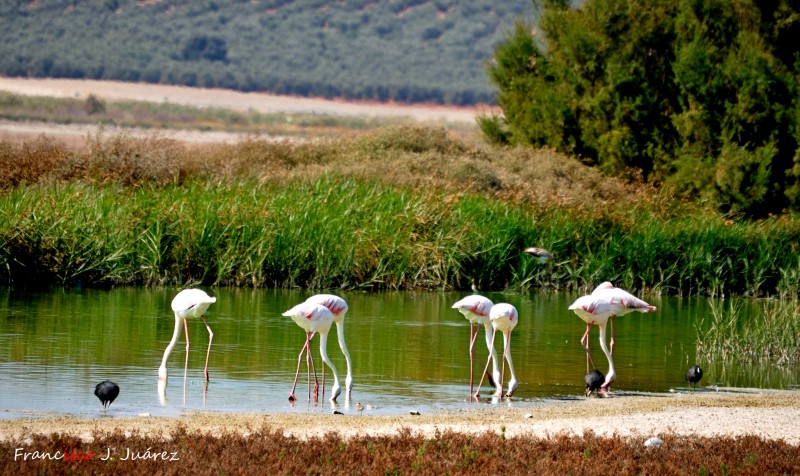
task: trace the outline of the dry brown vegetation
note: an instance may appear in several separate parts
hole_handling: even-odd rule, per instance
[[[85,147],[76,151],[44,136],[34,141],[22,143],[0,142],[0,189],[25,184],[80,180],[102,183],[163,186],[182,182],[188,179],[282,181],[296,179],[313,180],[323,175],[361,179],[394,186],[413,187],[440,187],[458,192],[479,193],[545,208],[562,207],[597,210],[610,208],[621,203],[627,209],[636,204],[646,204],[651,210],[664,209],[653,189],[636,179],[627,182],[603,176],[595,170],[547,149],[501,148],[455,137],[443,128],[397,126],[364,133],[354,133],[348,138],[304,143],[250,139],[231,144],[190,145],[156,135],[143,140],[122,134],[107,136],[101,133],[87,138]]]
[[[130,436],[121,431],[95,433],[90,442],[75,436],[30,434],[0,443],[0,466],[5,474],[106,474],[113,472],[144,474],[475,474],[751,474],[794,474],[799,470],[800,448],[781,441],[764,440],[754,437],[679,437],[661,434],[664,444],[659,448],[647,447],[638,439],[619,437],[603,438],[588,432],[582,436],[561,435],[548,439],[533,437],[511,437],[491,432],[475,435],[446,431],[429,438],[405,429],[393,436],[362,436],[346,439],[335,433],[304,439],[285,435],[280,431],[264,428],[246,436],[234,433],[214,434],[187,431],[181,426],[167,437],[146,436],[135,432]],[[59,450],[72,454],[94,452],[90,461],[14,460],[15,448],[52,454]],[[142,459],[122,460],[128,455],[137,455]],[[109,452],[114,459],[102,461]]]

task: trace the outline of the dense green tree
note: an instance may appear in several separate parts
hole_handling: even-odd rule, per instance
[[[521,22],[497,49],[488,74],[499,90],[498,101],[504,116],[482,118],[480,124],[488,138],[502,142],[548,146],[579,156],[610,174],[638,174],[687,196],[699,196],[723,210],[757,216],[790,208],[800,209],[800,163],[798,123],[798,81],[800,70],[800,2],[788,0],[758,2],[746,0],[589,0],[574,8],[563,1],[534,2],[542,12],[538,30]]]

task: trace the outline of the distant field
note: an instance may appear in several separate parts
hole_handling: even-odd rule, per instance
[[[490,107],[455,107],[367,103],[284,96],[261,93],[246,93],[217,89],[191,88],[178,86],[87,80],[9,78],[0,77],[0,90],[18,95],[84,99],[93,94],[104,101],[136,101],[174,104],[202,108],[216,108],[267,114],[306,114],[347,118],[384,119],[396,122],[422,123],[466,130],[475,128],[475,115],[490,112]],[[23,141],[45,134],[68,144],[76,145],[83,142],[85,137],[97,132],[98,126],[90,124],[52,124],[42,121],[1,121],[0,126],[0,140]],[[184,130],[178,131],[164,130],[159,132],[178,141],[194,143],[235,142],[248,134],[243,133],[201,130]],[[135,129],[125,129],[131,135],[153,135],[153,129]],[[104,131],[114,133],[117,128],[105,126]],[[276,139],[286,138],[278,135]]]

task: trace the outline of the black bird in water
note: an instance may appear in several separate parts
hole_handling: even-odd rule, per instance
[[[684,379],[689,382],[696,388],[696,384],[700,381],[703,375],[703,370],[698,366],[696,365],[690,368],[689,368]]]
[[[107,408],[116,398],[119,394],[120,390],[118,385],[108,380],[106,380],[96,385],[94,393],[100,400],[104,407]]]
[[[586,374],[585,378],[586,390],[586,395],[589,396],[593,392],[600,390],[602,385],[605,381],[605,377],[603,373],[596,369],[595,369]]]

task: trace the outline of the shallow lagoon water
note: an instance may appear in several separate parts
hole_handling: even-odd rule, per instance
[[[95,418],[105,414],[93,392],[95,384],[108,378],[121,386],[121,393],[106,414],[172,416],[195,410],[242,412],[355,412],[355,402],[362,402],[372,414],[400,414],[413,410],[458,409],[489,403],[506,405],[531,404],[552,399],[582,399],[586,360],[579,342],[586,325],[566,307],[578,296],[566,293],[482,293],[495,302],[508,302],[519,308],[520,322],[512,335],[511,350],[520,387],[512,400],[469,402],[469,323],[450,305],[468,293],[422,292],[340,292],[350,305],[344,330],[354,366],[354,389],[350,402],[342,395],[335,405],[327,400],[332,382],[330,371],[326,369],[325,399],[308,402],[307,379],[303,362],[294,405],[287,401],[305,333],[281,313],[311,295],[310,291],[204,288],[219,299],[206,314],[214,336],[209,366],[210,382],[206,387],[202,373],[209,336],[201,321],[189,321],[190,342],[189,365],[184,401],[183,368],[185,345],[182,335],[169,360],[169,377],[166,389],[159,393],[157,370],[175,325],[170,303],[177,290],[136,288],[24,291],[0,287],[0,419],[61,413]],[[696,324],[708,311],[707,299],[641,296],[660,308],[653,314],[635,313],[616,319],[615,365],[618,375],[613,394],[662,394],[672,389],[687,390],[684,373],[696,360]],[[728,367],[701,362],[706,373],[701,383],[705,388],[724,387],[788,388],[798,385],[798,372],[759,368]],[[333,327],[328,340],[328,351],[343,384],[347,369]],[[597,327],[591,333],[592,358],[603,373],[608,365],[598,345]],[[482,370],[488,355],[481,334],[476,346],[476,376]],[[312,343],[318,372],[321,365],[316,336]],[[488,397],[493,390],[485,384],[481,395]],[[498,336],[496,346],[502,350],[502,339]]]

